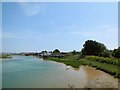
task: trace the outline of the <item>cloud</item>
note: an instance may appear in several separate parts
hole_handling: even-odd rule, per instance
[[[18,2],[20,6],[20,7],[23,11],[26,16],[31,16],[36,15],[42,13],[46,10],[46,5],[41,3],[29,2]]]

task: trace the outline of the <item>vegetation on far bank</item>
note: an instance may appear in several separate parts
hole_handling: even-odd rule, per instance
[[[7,58],[11,58],[13,57],[9,54],[0,54],[0,58],[4,59]]]

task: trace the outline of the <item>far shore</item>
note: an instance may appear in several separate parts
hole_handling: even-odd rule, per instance
[[[12,58],[12,56],[8,54],[1,54],[0,57],[0,59],[3,59]]]

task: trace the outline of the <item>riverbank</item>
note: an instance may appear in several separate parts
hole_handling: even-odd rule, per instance
[[[89,73],[88,77],[87,75],[88,81],[86,85],[86,88],[118,88],[118,79],[111,76],[111,75],[104,72],[100,70],[96,70],[95,68],[88,66],[82,66],[87,73]],[[81,69],[81,66],[80,67]]]
[[[117,88],[118,86],[118,79],[113,77],[110,75],[106,73],[96,69],[92,67],[86,66],[81,65],[79,69],[75,70],[75,68],[71,67],[67,70],[66,71],[66,66],[65,64],[53,61],[46,61],[41,58],[38,58],[30,56],[22,56],[18,55],[20,56],[14,56],[12,57],[14,58],[10,59],[3,60],[2,64],[3,74],[3,88],[41,88],[88,88],[92,87],[97,88]],[[108,82],[109,84],[109,85],[107,84]],[[91,83],[92,81],[92,85]]]
[[[1,59],[12,58],[12,56],[8,54],[0,54],[0,57]]]
[[[94,56],[87,56],[83,58],[79,58],[79,55],[69,55],[71,56],[63,57],[64,58],[49,57],[48,60],[50,60],[63,63],[67,65],[69,65],[75,68],[79,68],[81,65],[85,65],[86,67],[86,65],[94,67],[97,69],[101,70],[107,73],[108,73],[116,78],[116,77],[119,78],[120,78],[120,73],[119,69],[120,69],[119,65],[120,63],[119,64],[118,59],[112,58],[106,58]]]

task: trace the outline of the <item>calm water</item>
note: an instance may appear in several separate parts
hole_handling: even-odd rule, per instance
[[[109,75],[105,73],[94,69],[89,67],[81,66],[79,70],[74,70],[72,67],[68,70],[66,70],[66,65],[59,63],[51,61],[46,61],[42,59],[30,56],[15,56],[11,59],[6,59],[2,61],[2,84],[3,88],[64,88],[62,87],[67,88],[70,86],[76,87],[79,88],[83,88],[89,86],[89,81],[96,80],[96,79],[100,79],[99,81],[103,79],[103,77],[107,79],[109,78],[110,79],[106,81],[110,81],[113,86],[113,87],[117,87],[117,79],[116,79]],[[114,83],[115,85],[112,84]]]

